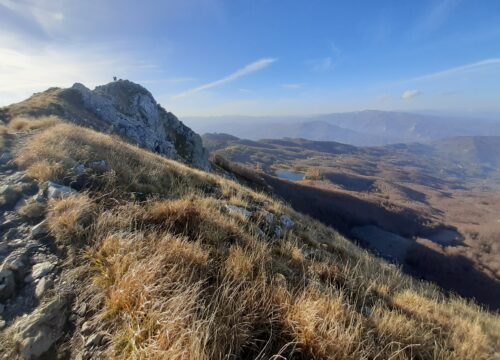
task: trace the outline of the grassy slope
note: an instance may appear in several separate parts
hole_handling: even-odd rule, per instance
[[[127,144],[113,137],[67,124],[59,124],[37,134],[22,148],[16,161],[33,176],[42,180],[70,181],[72,167],[79,163],[105,159],[110,167],[105,173],[91,177],[91,190],[50,204],[49,223],[56,242],[70,254],[72,267],[80,267],[82,287],[76,299],[92,304],[94,316],[90,320],[111,335],[107,350],[110,357],[192,359],[266,359],[278,354],[286,358],[370,359],[489,359],[499,350],[500,319],[459,298],[446,298],[432,285],[413,280],[394,267],[371,256],[329,228],[262,194],[220,177],[198,171]],[[265,210],[278,215],[288,214],[296,225],[279,240],[273,234],[273,227],[265,225]],[[254,212],[250,219],[226,211],[226,203],[247,207]],[[257,235],[259,226],[266,234]]]

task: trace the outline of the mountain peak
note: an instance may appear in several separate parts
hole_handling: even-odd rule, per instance
[[[92,90],[80,83],[75,83],[71,88],[63,89],[51,89],[42,93],[36,94],[31,98],[21,103],[9,107],[12,116],[25,115],[56,115],[67,121],[92,128],[102,132],[116,134],[132,143],[170,158],[180,160],[204,170],[209,170],[208,154],[203,147],[200,136],[186,126],[173,114],[167,111],[157,103],[152,94],[142,86],[128,80],[118,80],[99,86]]]

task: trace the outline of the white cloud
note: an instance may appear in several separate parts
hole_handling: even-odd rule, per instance
[[[90,87],[111,81],[114,75],[125,78],[140,79],[143,73],[148,71],[148,64],[137,60],[130,56],[127,51],[111,44],[103,44],[89,46],[75,47],[45,46],[34,52],[30,49],[7,47],[0,47],[0,106],[22,100],[35,92],[42,91],[52,86],[65,87],[70,86],[75,82],[81,82]]]
[[[149,61],[142,61],[126,42],[94,41],[86,41],[70,31],[66,31],[68,26],[74,22],[66,21],[66,10],[63,5],[70,6],[65,0],[0,0],[0,21],[5,20],[0,35],[0,106],[23,100],[35,92],[43,91],[50,87],[67,87],[76,82],[81,82],[90,87],[111,81],[113,76],[141,80],[156,69],[156,65]],[[153,74],[157,76],[161,73],[157,71]]]
[[[141,84],[155,84],[170,85],[181,84],[195,81],[197,79],[190,77],[174,77],[172,78],[163,78],[155,79],[143,80],[142,79]],[[156,66],[152,65],[146,65],[142,67],[145,68],[156,68]]]
[[[410,100],[422,94],[420,91],[416,90],[405,90],[402,95],[402,99],[406,100]]]
[[[60,1],[49,0],[39,0],[35,1],[31,0],[22,1],[4,0],[0,0],[0,5],[12,12],[16,16],[38,25],[41,30],[47,34],[48,34],[55,30],[61,26],[65,18]]]
[[[309,60],[308,63],[310,66],[312,71],[319,72],[323,72],[327,71],[331,69],[333,65],[333,61],[331,57],[325,57],[325,58],[313,60]]]
[[[302,88],[304,84],[300,83],[290,83],[286,84],[282,84],[281,87],[285,89],[293,90]]]
[[[470,72],[475,71],[481,70],[490,67],[500,67],[500,58],[492,58],[483,60],[473,63],[460,66],[437,72],[417,77],[410,80],[411,81],[430,80],[434,80],[442,78],[447,77],[455,76]]]
[[[220,79],[194,88],[180,93],[172,97],[172,99],[177,99],[186,97],[212,88],[217,87],[236,80],[241,77],[245,76],[263,69],[275,62],[278,59],[270,58],[264,58],[247,65],[231,74]]]
[[[328,49],[327,56],[323,58],[312,59],[305,62],[310,67],[311,71],[318,72],[324,72],[328,71],[338,64],[342,61],[342,51],[337,47],[333,41],[328,41],[327,46]]]

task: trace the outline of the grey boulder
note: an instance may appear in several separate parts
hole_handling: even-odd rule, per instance
[[[49,182],[48,184],[47,195],[49,199],[60,199],[65,198],[69,196],[75,192],[75,190],[69,187],[58,184],[53,182]]]
[[[5,268],[4,268],[0,270],[0,300],[5,300],[13,296],[15,292],[16,287],[15,276],[14,272],[12,270]]]
[[[21,318],[15,325],[15,330],[13,339],[17,349],[24,359],[35,359],[39,357],[49,350],[54,343],[60,338],[63,333],[63,329],[67,319],[67,301],[63,298],[58,298],[37,309],[35,312],[28,316]]]

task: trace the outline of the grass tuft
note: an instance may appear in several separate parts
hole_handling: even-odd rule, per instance
[[[19,116],[12,119],[8,124],[9,128],[14,131],[31,131],[51,127],[55,125],[60,123],[62,121],[58,117],[54,116],[30,117]]]
[[[94,204],[87,195],[83,194],[76,194],[63,199],[53,200],[49,201],[48,225],[57,242],[64,245],[69,245],[78,247],[89,242],[91,231],[91,227],[95,214],[96,208]]]

